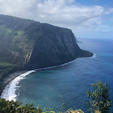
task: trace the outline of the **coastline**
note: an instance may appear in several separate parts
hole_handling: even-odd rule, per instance
[[[14,79],[10,82],[8,83],[10,84],[6,85],[1,95],[1,98],[3,98],[7,100],[12,101],[10,100],[16,101],[17,94],[16,93],[17,88],[21,80],[23,79],[28,75],[36,71],[34,70],[30,70],[32,71],[23,72],[25,73],[21,74]]]
[[[1,95],[6,86],[13,80],[17,77],[21,75],[21,74],[25,74],[24,73],[31,70],[23,70],[21,71],[14,72],[10,74],[8,74],[8,76],[3,79],[2,84],[0,87],[0,97],[1,99]],[[73,60],[68,62],[60,65],[47,67],[44,68],[34,69],[36,71],[40,71],[49,69],[61,67],[69,64],[75,61],[76,59]]]
[[[24,71],[20,71],[14,72],[10,74],[8,74],[8,76],[4,78],[1,84],[0,89],[0,97],[5,87],[14,79],[20,75],[26,72],[24,69]]]
[[[4,78],[1,86],[0,87],[0,97],[1,99],[1,94],[2,94],[6,86],[12,81],[19,76],[27,72],[27,71],[31,71],[29,70],[24,70],[20,71],[14,72],[10,74],[6,77]],[[33,70],[38,71],[49,69],[61,67],[69,64],[75,61],[76,59],[77,58],[73,59],[73,60],[60,65],[47,67],[43,68],[35,69]],[[93,58],[97,57],[96,56],[96,54],[94,54],[90,57]],[[83,57],[81,58],[85,58],[87,57]]]

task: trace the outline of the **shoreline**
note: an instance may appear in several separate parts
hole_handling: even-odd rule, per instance
[[[8,82],[10,83],[6,85],[1,95],[1,98],[3,98],[7,100],[12,101],[10,100],[16,101],[17,94],[16,93],[16,92],[18,85],[22,79],[23,79],[28,75],[36,71],[32,70],[31,71],[23,72],[25,73],[21,74],[15,78],[10,82]]]
[[[28,71],[31,71],[29,70],[21,70],[23,71],[19,70],[21,71],[14,72],[10,74],[5,78],[3,80],[2,84],[0,88],[0,97],[1,99],[1,95],[6,86],[13,80],[17,77],[21,75],[22,74],[23,74]],[[61,67],[66,66],[64,65],[68,65],[74,62],[76,59],[73,60],[68,62],[60,65],[47,67],[44,68],[34,69],[34,71],[40,71],[50,69]],[[96,55],[94,53],[91,57],[91,58],[95,58]],[[81,58],[85,58],[87,57],[83,57]]]
[[[20,75],[26,72],[25,70],[23,71],[24,70],[20,71],[19,71],[8,74],[8,76],[4,78],[2,83],[0,87],[0,98],[1,96],[1,95],[5,87],[13,80]]]
[[[1,95],[6,86],[13,80],[17,77],[21,75],[22,74],[23,74],[28,71],[31,71],[29,70],[21,70],[23,71],[19,70],[21,71],[14,72],[10,74],[8,74],[8,76],[4,78],[1,86],[0,87],[0,97],[1,99]],[[40,71],[50,69],[61,67],[69,64],[75,61],[77,59],[75,59],[71,61],[57,66],[52,66],[43,68],[35,69],[33,70],[37,71]]]

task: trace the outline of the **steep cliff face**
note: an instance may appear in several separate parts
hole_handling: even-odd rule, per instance
[[[14,64],[20,67],[22,67],[30,69],[42,68],[50,66],[54,66],[62,64],[70,61],[76,58],[81,57],[92,56],[92,53],[85,51],[81,50],[78,45],[77,46],[76,40],[71,30],[64,28],[57,27],[52,25],[41,23],[30,20],[27,20],[9,16],[1,15],[0,16],[0,63],[3,63]]]

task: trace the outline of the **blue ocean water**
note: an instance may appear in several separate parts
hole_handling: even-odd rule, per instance
[[[62,67],[51,69],[36,72],[29,75],[19,83],[19,87],[16,92],[17,96],[17,100],[18,100],[24,103],[28,103],[33,104],[42,108],[46,107],[53,108],[57,111],[61,111],[69,109],[69,108],[78,109],[80,108],[86,112],[87,110],[86,100],[87,100],[86,96],[86,92],[89,88],[90,90],[90,85],[91,83],[95,83],[96,81],[100,81],[104,83],[107,83],[109,87],[109,91],[111,99],[113,100],[113,40],[85,39],[79,39],[80,43],[78,43],[81,48],[88,50],[96,54],[96,57],[92,58],[93,57],[87,58],[79,58],[75,60],[71,63]]]

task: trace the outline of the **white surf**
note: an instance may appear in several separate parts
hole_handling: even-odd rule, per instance
[[[6,86],[1,95],[1,98],[3,98],[7,100],[12,101],[10,100],[16,101],[16,97],[17,97],[16,91],[18,87],[20,81],[26,77],[28,75],[36,71],[34,70],[30,70],[32,71],[28,71],[24,73],[17,77],[13,80],[7,85]]]
[[[95,58],[96,56],[95,52],[91,58]]]

